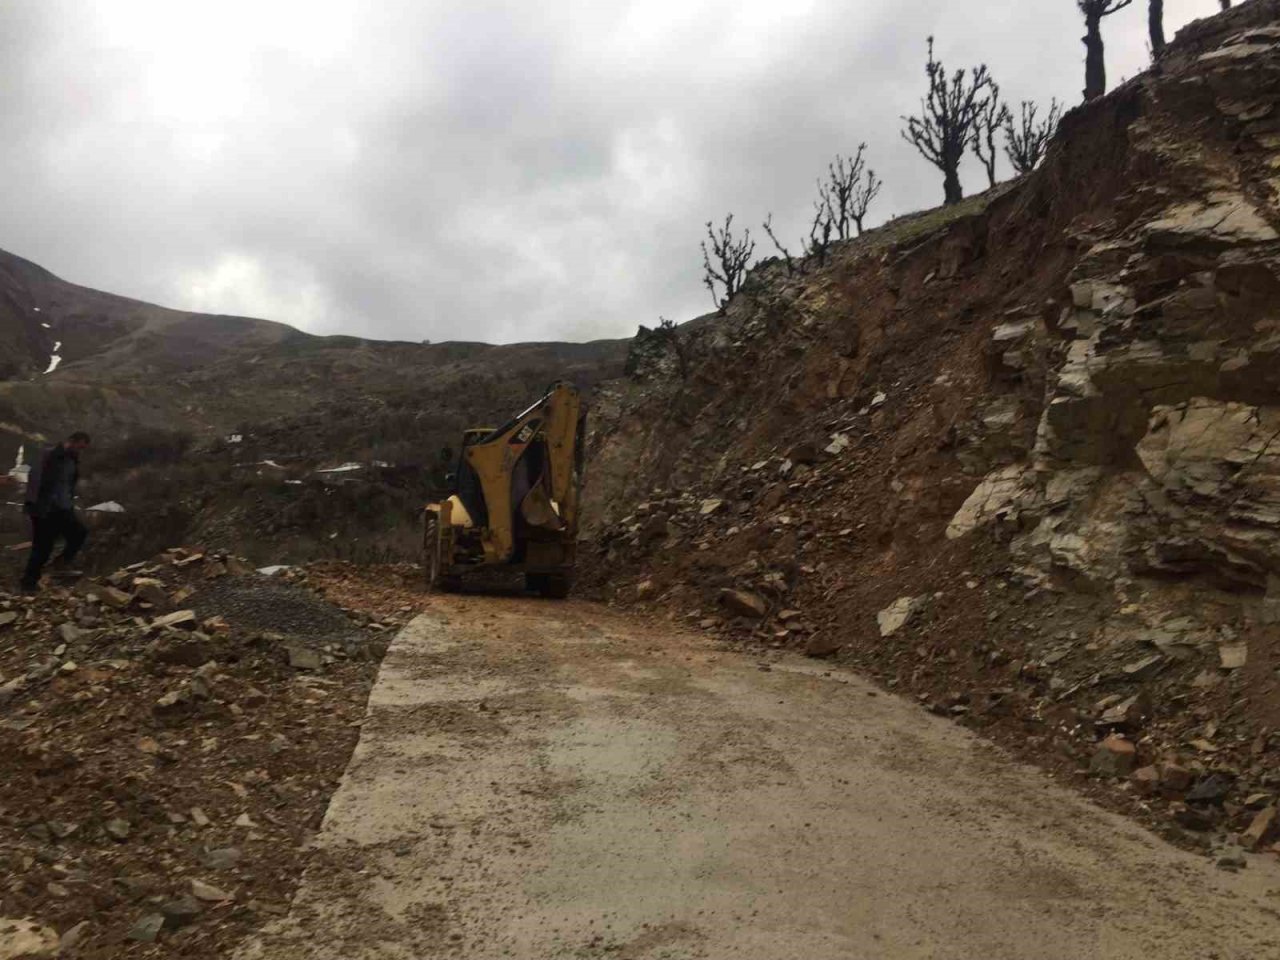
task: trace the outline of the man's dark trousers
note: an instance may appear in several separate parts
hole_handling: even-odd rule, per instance
[[[86,538],[87,530],[72,510],[51,509],[42,517],[32,516],[32,545],[27,566],[22,579],[22,587],[29,589],[36,589],[42,570],[52,554],[58,537],[65,539],[65,547],[59,558],[60,563],[71,564]]]

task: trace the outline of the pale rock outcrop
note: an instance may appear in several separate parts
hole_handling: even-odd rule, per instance
[[[1022,495],[1028,469],[1023,465],[1016,464],[998,469],[985,476],[954,516],[946,530],[947,539],[957,539],[989,521],[1013,509]]]
[[[881,637],[891,636],[907,624],[927,605],[928,597],[924,596],[912,597],[903,595],[877,614],[877,621]]]
[[[1146,235],[1158,242],[1178,242],[1193,240],[1226,243],[1257,243],[1275,240],[1280,237],[1254,206],[1240,194],[1227,191],[1216,191],[1204,202],[1182,203],[1169,208],[1162,217],[1149,223],[1145,229]]]

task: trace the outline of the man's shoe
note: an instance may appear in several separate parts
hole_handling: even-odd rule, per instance
[[[52,576],[62,579],[77,579],[84,576],[84,571],[80,569],[72,567],[66,564],[55,564],[51,565],[50,572]]]

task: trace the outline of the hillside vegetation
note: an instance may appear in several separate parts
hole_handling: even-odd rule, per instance
[[[502,422],[558,377],[572,378],[587,390],[601,380],[621,376],[627,345],[624,341],[493,345],[464,342],[430,344],[312,336],[282,324],[262,320],[187,314],[75,286],[22,259],[0,252],[0,335],[27,343],[27,353],[15,353],[10,377],[0,381],[0,461],[8,468],[21,450],[28,462],[40,445],[80,428],[96,436],[83,490],[88,502],[116,501],[126,513],[93,519],[98,528],[92,561],[103,568],[118,560],[148,555],[178,541],[230,545],[264,562],[320,556],[416,558],[420,507],[443,479],[441,448],[455,445],[466,426]],[[0,541],[14,545],[26,539],[26,523],[13,503],[0,514]],[[326,475],[316,471],[353,463],[361,469]],[[57,344],[61,363],[45,374]]]

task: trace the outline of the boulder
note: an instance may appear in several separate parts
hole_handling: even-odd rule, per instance
[[[1135,768],[1137,756],[1136,746],[1130,741],[1113,735],[1104,739],[1097,747],[1090,763],[1090,772],[1096,776],[1115,778],[1128,776]]]
[[[194,610],[184,609],[155,618],[149,628],[153,630],[172,629],[181,629],[194,630],[199,622]]]
[[[201,862],[207,869],[216,870],[228,870],[234,868],[239,862],[242,856],[241,850],[236,847],[228,847],[211,849],[201,854],[200,858]]]
[[[154,942],[165,925],[165,915],[158,912],[147,912],[140,916],[126,934],[127,939],[145,943]]]
[[[292,646],[287,649],[290,667],[298,669],[317,671],[322,670],[324,663],[323,657],[319,652],[307,647],[299,646]]]
[[[66,622],[59,625],[57,629],[57,636],[62,643],[70,645],[79,641],[85,632],[71,622]]]
[[[1017,464],[1000,468],[990,473],[982,480],[953,517],[946,530],[946,538],[955,540],[976,529],[999,515],[1012,509],[1023,491],[1024,479],[1027,475],[1027,468]]]
[[[255,573],[255,568],[247,561],[237,557],[228,557],[225,562],[228,574],[235,576],[247,576]]]
[[[1160,772],[1155,766],[1145,766],[1136,770],[1131,774],[1129,779],[1136,792],[1144,796],[1150,796],[1158,792],[1160,784]]]
[[[1277,810],[1275,806],[1268,806],[1256,814],[1248,827],[1240,836],[1240,845],[1250,851],[1256,850],[1274,834],[1277,823]]]
[[[808,441],[800,441],[787,450],[784,456],[795,464],[806,465],[813,465],[819,460],[819,449],[815,443]]]
[[[234,895],[225,891],[213,885],[197,879],[191,879],[191,894],[196,900],[215,903],[228,901],[234,899]]]
[[[167,692],[155,701],[152,708],[153,714],[159,718],[169,718],[183,715],[190,710],[192,695],[188,689],[184,688]]]
[[[1135,731],[1141,727],[1152,711],[1150,696],[1144,693],[1139,693],[1110,707],[1104,711],[1098,721],[1101,726]]]
[[[1199,778],[1186,796],[1186,802],[1191,803],[1221,805],[1231,791],[1234,781],[1229,777],[1222,774],[1215,773]]]
[[[638,541],[641,546],[647,546],[667,539],[670,534],[670,529],[668,518],[663,514],[659,513],[649,517],[641,526],[637,534]]]
[[[211,634],[225,634],[230,633],[231,629],[230,624],[220,615],[216,615],[201,622],[201,631]]]
[[[162,582],[156,578],[135,578],[133,585],[136,599],[149,604],[159,609],[167,609],[171,603],[170,597]]]
[[[830,441],[824,448],[824,452],[833,456],[837,456],[844,452],[851,444],[849,437],[845,434],[833,434]]]
[[[199,667],[213,658],[212,648],[206,637],[200,633],[184,634],[171,631],[163,634],[152,643],[148,651],[150,657],[159,663],[192,667]]]
[[[1183,793],[1189,789],[1194,780],[1194,775],[1190,770],[1176,763],[1171,762],[1160,765],[1160,784],[1162,792],[1173,795]]]
[[[189,689],[193,697],[198,700],[210,700],[214,694],[214,685],[217,666],[215,662],[211,661],[197,669],[188,682]]]
[[[912,620],[927,604],[928,598],[923,596],[919,597],[902,596],[877,614],[877,620],[881,637],[891,636]]]
[[[12,960],[19,957],[50,957],[55,955],[59,946],[59,939],[55,931],[41,925],[30,919],[13,919],[0,917],[0,960]]]
[[[170,929],[178,929],[196,920],[199,916],[202,909],[198,901],[189,894],[163,903],[158,907],[164,919],[164,927]]]
[[[1247,661],[1248,645],[1242,642],[1238,643],[1222,644],[1218,649],[1220,661],[1220,665],[1223,670],[1234,670],[1243,667]]]
[[[73,950],[81,943],[91,926],[91,921],[83,920],[65,930],[59,938],[58,946],[60,953],[65,954]]]
[[[767,614],[768,605],[764,598],[752,592],[738,589],[721,589],[719,596],[719,601],[727,610],[736,615],[750,618],[761,619]]]
[[[804,651],[807,656],[818,658],[825,658],[835,655],[843,645],[830,634],[819,633],[812,636],[807,640]]]
[[[94,592],[101,600],[105,604],[115,609],[122,610],[129,606],[133,598],[130,594],[114,586],[107,586],[94,587]]]

